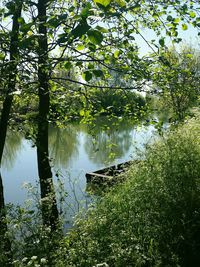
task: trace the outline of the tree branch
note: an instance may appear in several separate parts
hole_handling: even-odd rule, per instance
[[[67,81],[78,84],[84,86],[92,88],[103,89],[109,89],[114,90],[112,89],[117,90],[119,89],[124,90],[132,90],[145,91],[144,89],[145,81],[143,81],[141,85],[139,85],[136,87],[129,87],[107,86],[103,86],[91,84],[86,83],[78,81],[68,78],[56,77],[52,77],[51,80],[56,82],[57,81],[61,80],[62,81]]]

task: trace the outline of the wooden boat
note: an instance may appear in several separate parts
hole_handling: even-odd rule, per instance
[[[122,163],[107,167],[93,172],[87,173],[86,174],[86,179],[87,183],[106,184],[111,184],[116,180],[115,178],[127,170],[127,169],[133,161],[128,161],[123,163]]]

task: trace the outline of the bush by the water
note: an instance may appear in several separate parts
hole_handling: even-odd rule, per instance
[[[62,94],[59,99],[58,96],[51,99],[51,120],[59,119],[63,121],[77,119],[86,115],[89,114],[97,117],[102,115],[117,116],[125,115],[126,116],[138,117],[142,116],[147,109],[146,99],[141,95],[131,91],[125,92],[122,90],[114,90],[116,91],[106,89],[98,90],[92,89],[81,95],[79,91],[75,94],[68,93]],[[60,98],[62,98],[62,102],[61,103]]]
[[[173,131],[160,141],[148,148],[146,152],[145,161],[133,166],[126,175],[127,177],[126,181],[123,185],[119,185],[108,193],[97,203],[96,207],[88,211],[87,218],[78,220],[74,228],[62,243],[62,249],[60,248],[56,256],[56,266],[79,266],[83,267],[96,266],[186,266],[196,267],[200,266],[200,152],[200,119],[193,119],[178,129]]]
[[[122,90],[115,90],[114,92],[111,90],[106,89],[102,90],[95,90],[91,92],[91,100],[93,105],[93,109],[97,112],[101,114],[128,115],[133,115],[137,114],[139,115],[144,108],[145,110],[145,105],[146,103],[145,98],[141,96],[141,95],[131,91],[126,92],[126,93]]]

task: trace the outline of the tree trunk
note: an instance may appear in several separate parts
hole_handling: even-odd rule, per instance
[[[48,0],[38,0],[38,9],[39,31],[39,40],[38,57],[39,55],[38,64],[38,77],[39,87],[38,91],[39,99],[39,110],[38,125],[37,144],[37,148],[38,170],[40,182],[42,203],[43,223],[51,228],[51,230],[55,230],[58,220],[58,213],[55,193],[54,191],[52,174],[50,165],[49,161],[48,140],[48,130],[49,122],[48,124],[50,98],[49,91],[49,77],[48,54],[48,48],[47,33],[46,20],[47,22],[46,13],[46,9]]]
[[[23,1],[19,0],[20,1],[16,1],[15,8],[13,16],[13,23],[11,32],[10,51],[10,63],[8,71],[9,71],[8,76],[7,89],[5,99],[3,103],[3,107],[0,122],[0,169],[1,165],[4,147],[5,147],[5,143],[8,125],[9,117],[11,109],[13,98],[12,92],[15,91],[16,82],[17,68],[17,64],[19,55],[18,44],[19,28],[19,24],[18,20],[21,16],[22,5]],[[0,236],[2,248],[5,255],[5,266],[11,266],[11,263],[9,263],[11,260],[11,245],[10,241],[6,235],[7,229],[7,225],[5,220],[6,216],[5,207],[4,194],[2,177],[0,172]]]
[[[13,13],[13,24],[11,33],[10,54],[10,62],[8,71],[9,71],[7,86],[6,96],[4,101],[3,106],[0,123],[0,164],[1,164],[4,147],[5,143],[8,124],[9,117],[11,109],[13,98],[12,92],[15,91],[16,81],[17,70],[17,66],[19,55],[18,45],[19,29],[19,24],[18,20],[21,16],[22,4],[23,0],[16,1],[16,2],[14,15]]]

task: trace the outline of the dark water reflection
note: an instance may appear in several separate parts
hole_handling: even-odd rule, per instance
[[[94,135],[92,136],[88,134],[84,146],[85,150],[89,158],[94,164],[98,164],[102,165],[106,163],[108,164],[119,158],[123,158],[131,147],[133,141],[132,137],[133,125],[125,121],[122,121],[106,130],[102,130],[102,125],[97,125],[93,131]]]
[[[20,132],[14,131],[8,131],[7,137],[6,138],[6,142],[4,150],[4,154],[2,159],[2,163],[3,167],[4,167],[11,170],[15,161],[16,158],[20,152],[22,148],[22,135]]]
[[[78,126],[70,125],[66,128],[50,127],[49,132],[49,148],[50,156],[52,159],[56,168],[65,168],[65,166],[68,166],[71,159],[75,160],[78,157],[79,153],[79,148],[78,150],[79,144],[79,131]]]
[[[96,170],[102,167],[117,163],[123,162],[132,158],[136,157],[136,148],[142,149],[145,143],[150,142],[154,133],[154,128],[151,126],[137,128],[133,123],[126,121],[122,121],[116,124],[111,124],[111,122],[100,121],[92,128],[78,124],[71,124],[64,128],[59,128],[51,126],[49,130],[49,146],[51,162],[53,168],[55,184],[58,182],[57,173],[63,182],[63,186],[67,192],[66,202],[71,210],[71,217],[80,207],[80,202],[89,199],[85,191],[86,186],[85,173]],[[9,132],[4,153],[4,157],[2,167],[2,173],[4,185],[5,201],[17,204],[22,204],[27,197],[27,191],[22,188],[22,183],[27,182],[36,185],[38,180],[37,166],[36,149],[31,141],[26,140],[19,132]]]

